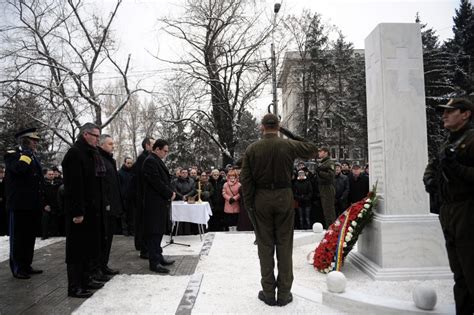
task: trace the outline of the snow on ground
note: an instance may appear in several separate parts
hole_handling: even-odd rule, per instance
[[[211,313],[291,313],[332,314],[339,313],[321,304],[322,292],[326,290],[326,275],[315,271],[306,259],[308,253],[315,249],[317,243],[295,246],[293,252],[294,283],[293,288],[294,302],[282,308],[268,306],[257,299],[258,290],[261,290],[257,246],[253,245],[254,237],[252,233],[216,233],[212,246],[207,257],[202,255],[195,274],[203,274],[202,283],[192,313],[196,314]],[[122,275],[114,277],[103,289],[98,291],[77,310],[77,314],[93,314],[117,313],[124,314],[175,313],[188,285],[190,276],[132,275]],[[380,296],[411,302],[413,289],[421,282],[436,289],[439,304],[454,304],[452,289],[453,280],[401,281],[374,281],[351,264],[349,259],[341,270],[348,280],[347,290],[375,297]],[[164,255],[198,255],[203,244],[197,236],[177,236],[175,242],[190,244],[190,248],[175,244],[164,248]],[[0,261],[8,259],[8,237],[0,237]],[[313,237],[312,232],[295,232],[295,244],[305,244],[301,237]],[[62,240],[65,238],[52,238],[44,241],[37,239],[36,249]],[[163,246],[170,238],[164,237]]]
[[[73,313],[78,315],[87,314],[172,314],[175,313],[187,286],[190,276],[172,276],[150,275],[119,275],[116,276],[84,303]]]
[[[304,298],[299,294],[298,290],[293,290],[294,301],[284,307],[271,307],[266,305],[257,298],[258,291],[261,290],[260,281],[260,271],[257,250],[257,246],[253,245],[254,236],[250,234],[227,234],[221,233],[216,236],[208,257],[202,257],[195,272],[204,274],[201,288],[192,313],[197,314],[212,313],[216,314],[221,313],[261,314],[265,313],[278,314],[333,314],[340,313],[321,304],[321,293],[312,300]],[[302,275],[295,267],[295,285]],[[301,258],[294,256],[294,261]],[[306,268],[311,269],[306,263]]]
[[[9,237],[7,236],[1,236],[0,239],[0,262],[4,261],[9,259]],[[61,241],[65,239],[64,237],[52,237],[45,240],[41,240],[41,238],[36,238],[35,246],[35,250]]]

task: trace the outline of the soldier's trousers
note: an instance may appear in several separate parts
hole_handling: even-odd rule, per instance
[[[472,245],[474,241],[474,229],[472,228],[474,224],[474,199],[472,199],[453,203],[446,203],[441,206],[439,217],[444,234],[450,267],[454,275],[454,295],[456,307],[456,314],[474,314],[474,253],[472,250]]]
[[[257,225],[256,234],[261,273],[261,283],[264,294],[268,297],[274,297],[276,288],[278,288],[278,299],[286,300],[292,288],[293,276],[292,259],[294,218],[293,203],[293,195],[291,189],[285,188],[286,189],[271,190],[257,189],[255,196],[255,212]],[[277,258],[278,274],[277,279],[275,279],[274,270],[275,265],[274,258],[275,249]]]
[[[18,211],[10,211],[10,267],[13,274],[22,273],[28,273],[32,263],[33,259],[35,240],[36,225],[40,219],[39,215],[36,216],[32,214],[33,210],[32,210],[22,212]]]
[[[325,224],[326,222],[325,228],[327,228],[336,220],[335,203],[335,187],[332,185],[319,185],[320,195],[323,212],[325,219]]]

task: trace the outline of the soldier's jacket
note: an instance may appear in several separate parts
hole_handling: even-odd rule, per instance
[[[328,157],[327,157],[323,159],[318,167],[317,172],[319,179],[319,185],[330,185],[335,186],[335,163]]]
[[[440,195],[442,203],[463,200],[473,198],[474,194],[474,131],[469,124],[460,130],[451,134],[440,150],[440,156],[442,156],[448,146],[453,146],[466,132],[467,134],[463,141],[456,146],[454,162],[446,163],[442,163],[442,158],[438,157],[432,159],[426,168],[424,176],[425,184],[430,183],[436,183],[438,191]]]
[[[7,203],[7,209],[11,209],[16,212],[19,211],[36,211],[41,209],[44,205],[43,190],[44,192],[44,179],[41,166],[36,157],[30,152],[24,152],[19,148],[8,151],[4,158],[6,167],[5,172],[5,191]]]
[[[243,157],[242,168],[240,176],[244,197],[244,203],[247,208],[254,208],[254,200],[256,189],[278,189],[287,188],[291,189],[291,179],[294,161],[297,157],[307,159],[313,157],[317,151],[317,147],[311,143],[280,138],[277,134],[265,134],[262,139],[249,145]]]

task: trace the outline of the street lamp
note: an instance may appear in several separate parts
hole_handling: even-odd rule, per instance
[[[276,63],[274,39],[274,32],[276,24],[276,18],[279,11],[281,7],[281,3],[275,3],[274,6],[274,15],[272,31],[271,55],[272,75],[272,90],[273,98],[272,102],[273,108],[273,112],[278,118],[278,109],[277,88],[276,67]]]

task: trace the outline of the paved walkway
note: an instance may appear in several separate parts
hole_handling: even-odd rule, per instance
[[[19,280],[12,277],[7,260],[0,263],[0,314],[4,315],[9,314],[69,314],[80,306],[86,300],[67,297],[67,283],[65,257],[65,240],[45,247],[35,251],[33,267],[44,270],[43,274],[33,276],[28,280]],[[133,237],[115,236],[109,266],[120,270],[122,274],[151,274],[146,260],[139,259],[133,245]],[[199,255],[168,256],[177,262],[170,268],[172,276],[189,275],[193,274],[199,260]]]

